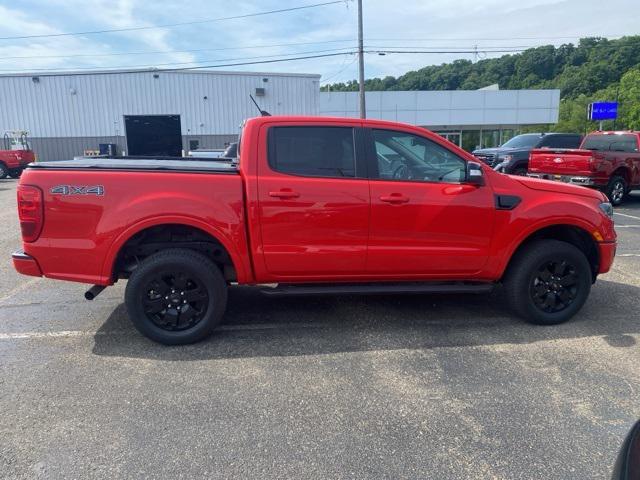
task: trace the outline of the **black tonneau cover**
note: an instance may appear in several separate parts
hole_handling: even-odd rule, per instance
[[[86,157],[72,160],[38,162],[29,164],[27,168],[40,169],[49,169],[62,170],[66,169],[83,170],[87,169],[106,170],[124,170],[170,172],[193,172],[234,174],[238,172],[237,165],[226,160],[218,161],[211,159],[202,159],[194,160],[187,158],[173,158],[169,159],[147,158],[143,159],[125,158],[96,158]]]

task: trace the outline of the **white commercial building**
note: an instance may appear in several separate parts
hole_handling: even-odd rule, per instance
[[[257,115],[257,109],[248,95],[253,95],[261,108],[275,114],[318,114],[319,85],[320,75],[202,71],[142,71],[115,71],[42,74],[0,75],[0,131],[23,129],[29,131],[33,148],[41,159],[64,159],[83,154],[84,150],[97,150],[100,144],[116,144],[118,153],[168,155],[180,154],[182,150],[198,148],[218,148],[237,138],[241,121]]]
[[[115,145],[116,154],[145,155],[180,155],[182,151],[200,148],[219,148],[236,139],[242,121],[258,113],[249,96],[253,94],[260,108],[274,114],[295,115],[358,116],[358,92],[320,92],[320,75],[275,73],[137,70],[133,71],[111,71],[16,74],[0,75],[0,133],[9,130],[29,130],[33,147],[39,158],[49,160],[72,158],[88,150],[97,151],[100,145]],[[425,126],[469,150],[481,145],[494,146],[513,136],[522,125],[544,125],[557,123],[560,90],[508,90],[484,89],[472,91],[396,91],[366,92],[367,116]]]
[[[558,122],[560,90],[498,90],[494,88],[469,91],[383,91],[365,92],[367,118],[381,119],[402,122],[422,126],[439,133],[469,151],[480,146],[485,147],[497,146],[516,134],[521,126],[541,125],[541,127]],[[320,92],[320,115],[355,117],[359,116],[358,92]]]

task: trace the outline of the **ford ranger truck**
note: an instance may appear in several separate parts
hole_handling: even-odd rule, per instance
[[[529,176],[571,183],[596,188],[604,192],[612,204],[616,206],[621,204],[626,196],[631,190],[640,188],[640,132],[623,131],[625,132],[595,132],[586,136],[579,149],[536,149],[531,152],[529,165]]]
[[[497,173],[458,147],[424,128],[383,121],[339,118],[270,116],[250,119],[244,124],[236,163],[202,160],[83,159],[32,164],[22,175],[18,189],[18,210],[24,245],[12,258],[16,269],[24,274],[92,284],[85,296],[90,299],[119,280],[126,279],[125,304],[132,322],[143,335],[167,345],[196,342],[210,335],[223,318],[229,288],[235,285],[254,285],[270,295],[489,292],[496,284],[503,284],[507,301],[516,313],[530,322],[547,325],[566,321],[581,309],[597,276],[610,270],[617,247],[611,205],[601,192],[571,185]]]

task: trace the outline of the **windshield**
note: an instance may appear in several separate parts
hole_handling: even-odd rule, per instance
[[[525,134],[514,137],[502,145],[503,148],[523,148],[534,147],[538,143],[542,136],[538,134]]]
[[[585,138],[582,148],[587,150],[606,151],[613,151],[638,152],[638,146],[636,138],[634,135],[624,135],[619,134],[611,135],[590,135]]]

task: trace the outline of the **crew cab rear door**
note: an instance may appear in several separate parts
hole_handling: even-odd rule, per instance
[[[272,125],[266,124],[261,128],[260,137],[265,140],[264,157],[258,160],[258,198],[263,265],[255,265],[258,278],[266,277],[274,281],[301,281],[364,274],[365,268],[370,203],[368,182],[364,167],[364,156],[360,153],[359,124],[322,122],[286,123],[279,121]]]
[[[367,149],[371,196],[371,220],[367,267],[368,273],[382,276],[425,277],[468,275],[480,271],[487,261],[494,223],[495,205],[491,187],[463,184],[466,177],[466,160],[436,140],[416,133],[385,128],[367,130]]]

